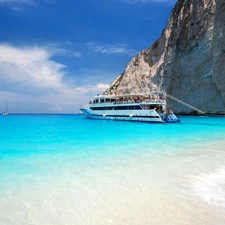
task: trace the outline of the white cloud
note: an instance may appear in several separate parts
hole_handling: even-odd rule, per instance
[[[24,9],[23,7],[27,5],[28,6],[36,6],[40,4],[47,4],[45,5],[56,4],[57,2],[57,0],[40,0],[42,1],[34,0],[0,0],[0,5],[3,4],[10,6],[13,10],[18,11],[23,11]]]
[[[89,48],[98,53],[113,55],[127,55],[131,56],[135,54],[136,52],[131,48],[125,45],[119,44],[121,45],[113,45],[105,44],[93,43],[91,42],[86,44]]]
[[[45,44],[39,44],[53,55],[57,55],[71,57],[80,57],[83,55],[79,52],[77,52],[69,49],[63,48],[61,47],[59,43],[49,43]]]
[[[14,6],[11,8],[15,11],[23,11],[24,9],[22,7]]]
[[[50,111],[55,112],[66,112],[68,111],[63,109],[57,104],[56,103],[54,108],[49,108]]]
[[[98,83],[100,84],[94,85],[90,85],[78,87],[73,90],[77,93],[88,94],[93,93],[93,95],[100,93],[101,93],[106,90],[109,86],[108,84]]]
[[[44,94],[48,92],[54,92],[59,91],[64,88],[65,85],[62,82],[62,78],[65,73],[62,69],[66,66],[56,62],[55,62],[50,59],[52,55],[44,49],[36,47],[17,48],[7,45],[0,45],[0,86],[1,90],[13,92],[18,93],[26,93],[38,95]]]
[[[9,107],[11,112],[38,112],[45,113],[52,112],[65,113],[78,112],[79,107],[87,103],[93,95],[100,94],[108,88],[108,84],[99,83],[95,85],[85,85],[78,87],[76,86],[76,82],[66,82],[63,78],[66,73],[64,70],[66,66],[52,60],[53,53],[45,49],[47,48],[35,47],[26,47],[20,48],[4,44],[0,44],[0,103],[1,101],[0,110],[5,110],[5,100],[8,100]]]
[[[0,6],[2,5],[6,5],[10,7],[13,10],[19,12],[23,12],[24,10],[24,6],[32,6],[36,5],[36,4],[35,0],[0,0]]]
[[[100,94],[108,88],[108,84],[101,83],[94,85],[89,85],[73,88],[68,88],[60,91],[60,92],[52,94],[48,94],[44,96],[34,96],[27,94],[19,94],[10,92],[6,92],[0,91],[0,110],[2,113],[5,109],[5,101],[7,100],[8,103],[9,113],[78,113],[81,106],[87,104],[91,100],[94,95]]]
[[[34,0],[0,0],[0,3],[10,3],[25,4],[35,4],[39,2],[40,2],[40,1]],[[53,4],[57,3],[57,0],[42,0],[42,2],[46,3],[47,4]]]
[[[75,76],[80,78],[78,82],[81,84],[100,83],[111,83],[114,77],[122,71],[119,70],[119,68],[117,72],[115,68],[112,72],[112,70],[108,70],[97,68],[93,69],[87,68],[82,68],[77,71]],[[68,80],[68,82],[74,83],[75,80],[74,79],[72,80]]]
[[[0,0],[0,3],[16,3],[27,4],[31,4],[35,2],[32,0]]]

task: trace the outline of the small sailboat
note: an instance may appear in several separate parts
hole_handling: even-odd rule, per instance
[[[4,116],[8,115],[8,111],[7,100],[6,102],[6,111],[4,112],[3,113]]]

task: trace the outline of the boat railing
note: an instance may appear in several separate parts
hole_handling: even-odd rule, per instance
[[[135,104],[139,103],[144,104],[165,104],[166,102],[165,100],[159,99],[152,99],[150,100],[126,100],[118,101],[120,100],[114,101],[99,101],[101,102],[95,101],[88,103],[90,104]]]

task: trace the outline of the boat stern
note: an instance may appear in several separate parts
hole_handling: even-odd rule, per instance
[[[167,112],[163,113],[162,118],[162,120],[166,123],[179,123],[180,121],[172,111],[173,110],[167,110]]]

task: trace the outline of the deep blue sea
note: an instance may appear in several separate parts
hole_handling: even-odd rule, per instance
[[[97,120],[85,119],[83,115],[9,115],[0,117],[0,225],[6,225],[47,224],[62,225],[66,224],[83,225],[101,225],[105,224],[130,225],[225,225],[225,117],[204,117],[180,116],[181,123],[175,124],[157,124],[133,122]]]

